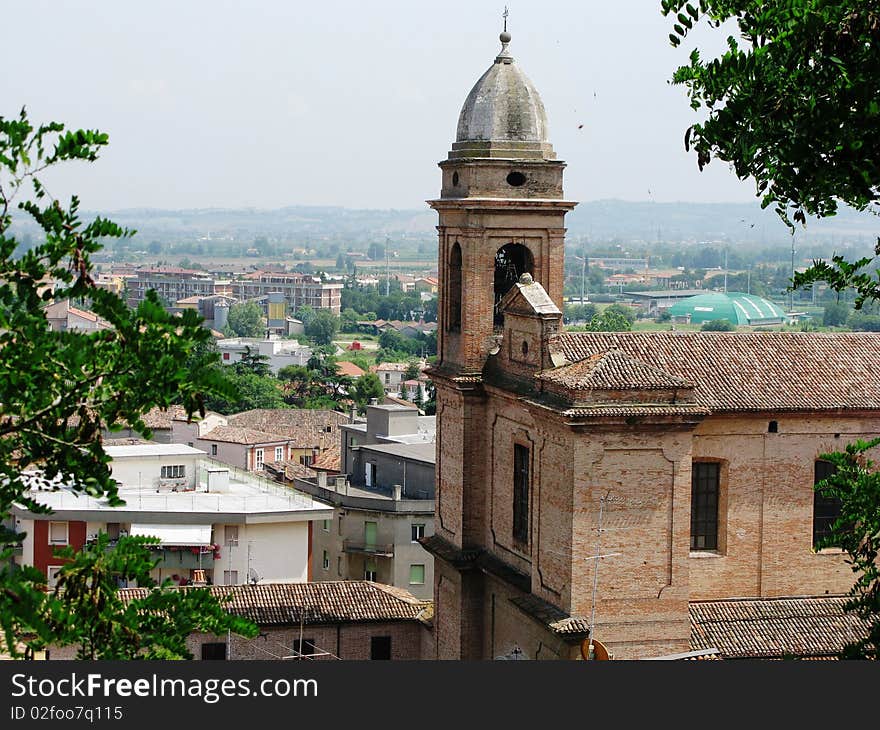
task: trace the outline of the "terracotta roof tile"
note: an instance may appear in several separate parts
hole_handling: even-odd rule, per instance
[[[632,357],[620,349],[612,349],[585,358],[571,364],[543,371],[537,375],[537,379],[559,384],[573,390],[637,390],[672,389],[692,387],[688,381],[669,373],[662,369]]]
[[[846,597],[809,597],[751,600],[744,599],[690,603],[691,643],[693,650],[717,648],[724,658],[781,658],[786,656],[819,657],[837,655],[846,644],[865,635],[868,626],[855,614],[843,612]]]
[[[617,348],[633,358],[695,384],[696,403],[717,412],[734,411],[787,411],[880,409],[880,371],[875,367],[880,358],[880,333],[811,333],[765,332],[739,333],[657,332],[596,333],[560,333],[551,339],[550,351],[574,363]]]
[[[365,374],[365,371],[353,363],[346,361],[338,361],[336,364],[337,371],[340,375],[357,378]]]
[[[348,415],[339,412],[327,410],[297,409],[256,409],[228,416],[227,421],[230,426],[252,429],[273,435],[276,440],[291,440],[296,448],[328,448],[338,440],[338,425],[348,423]],[[330,431],[325,430],[330,427]]]
[[[173,420],[186,420],[187,416],[186,411],[182,406],[174,405],[164,410],[157,407],[155,407],[146,413],[143,418],[145,425],[152,430],[171,430]],[[195,414],[195,419],[198,419],[198,414]]]
[[[243,616],[261,625],[312,625],[360,622],[419,621],[431,603],[419,600],[403,589],[367,581],[334,581],[332,582],[283,583],[231,586],[210,586],[209,590],[217,598],[231,597],[224,605],[228,612]],[[144,597],[149,589],[143,588],[120,589],[119,594],[123,601]]]
[[[322,452],[312,464],[312,468],[316,470],[338,472],[340,471],[341,459],[341,447],[337,445]]]
[[[277,434],[269,433],[248,428],[233,426],[218,426],[198,438],[202,440],[241,444],[248,444],[275,443],[287,441],[285,437],[282,437]]]

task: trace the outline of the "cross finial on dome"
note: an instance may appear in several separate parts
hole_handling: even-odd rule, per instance
[[[503,16],[503,30],[499,37],[502,44],[502,50],[496,58],[496,62],[512,63],[513,58],[508,49],[512,36],[507,30],[507,19],[509,14],[508,7],[505,5]]]

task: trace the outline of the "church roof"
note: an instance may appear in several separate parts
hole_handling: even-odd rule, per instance
[[[562,333],[552,337],[549,346],[554,359],[562,357],[570,363],[581,363],[583,373],[592,373],[589,362],[599,354],[617,350],[635,360],[694,384],[694,402],[714,412],[757,411],[791,411],[880,409],[880,371],[875,367],[880,358],[880,334],[857,333],[748,332],[744,333],[672,332],[600,332]],[[552,377],[553,371],[545,372],[544,377]],[[645,370],[645,378],[655,377]]]
[[[693,386],[686,380],[671,374],[662,369],[636,359],[619,349],[612,349],[591,356],[571,364],[544,371],[537,376],[538,379],[558,384],[574,390],[644,390],[689,388]]]
[[[538,159],[554,159],[555,155],[549,143],[547,117],[540,95],[532,82],[515,62],[509,51],[510,33],[501,33],[502,49],[492,65],[475,84],[465,101],[459,116],[456,141],[450,157]]]

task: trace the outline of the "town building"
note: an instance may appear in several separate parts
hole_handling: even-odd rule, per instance
[[[124,506],[111,506],[105,498],[97,498],[74,492],[66,479],[49,480],[37,472],[26,473],[30,486],[27,496],[51,508],[52,514],[35,513],[20,505],[12,508],[15,530],[27,534],[14,559],[19,564],[33,566],[45,574],[51,587],[64,561],[54,555],[54,548],[68,546],[79,549],[103,531],[114,541],[124,535],[158,537],[155,553],[160,562],[151,575],[160,582],[167,578],[179,583],[238,584],[252,582],[303,582],[311,578],[312,524],[332,517],[333,508],[310,496],[206,458],[202,451],[179,444],[138,443],[105,448]]]
[[[196,660],[415,660],[432,658],[433,646],[431,636],[432,605],[403,590],[373,582],[357,581],[244,584],[237,586],[212,585],[209,589],[228,612],[249,619],[259,626],[259,636],[249,639],[232,633],[217,636],[195,631],[187,638],[187,648]],[[74,659],[76,646],[52,647],[46,658],[53,660]],[[147,596],[145,588],[124,588],[118,592],[124,603]]]
[[[320,471],[313,477],[301,477],[291,473],[285,475],[297,488],[337,507],[337,519],[328,521],[314,532],[313,575],[329,580],[372,580],[404,588],[421,599],[431,599],[433,592],[433,558],[420,545],[419,540],[434,533],[434,417],[421,417],[413,406],[367,406],[367,422],[342,425],[341,452],[336,477]]]
[[[339,412],[314,409],[256,409],[230,415],[206,414],[206,418],[188,423],[184,414],[180,414],[173,421],[172,437],[174,442],[194,446],[218,461],[250,471],[262,471],[266,463],[294,462],[307,467],[328,450],[338,449],[341,425],[349,421],[349,417]]]
[[[88,333],[112,328],[110,323],[97,315],[85,309],[72,306],[69,299],[64,299],[45,306],[45,313],[50,329],[57,332],[73,331]]]
[[[217,342],[217,347],[221,355],[221,363],[225,365],[233,365],[241,360],[245,355],[255,355],[267,358],[266,363],[274,376],[281,368],[291,365],[305,367],[312,355],[312,350],[308,346],[302,345],[295,340],[285,340],[274,336],[267,339],[263,338],[249,338],[241,337],[222,339]]]
[[[626,296],[632,299],[634,303],[643,308],[649,316],[655,316],[679,302],[706,293],[703,289],[665,289],[656,291],[630,291],[624,292]]]
[[[270,320],[286,320],[286,313],[293,313],[305,304],[316,310],[327,309],[338,315],[340,311],[342,284],[321,281],[318,277],[304,274],[257,271],[234,278],[216,278],[206,271],[164,266],[138,269],[136,276],[127,280],[129,306],[135,306],[144,299],[148,290],[154,289],[162,300],[170,304],[193,297],[222,295],[244,301],[280,293],[278,304],[284,303],[283,309],[275,312],[270,308],[266,313]]]
[[[776,628],[761,637],[779,653],[782,635],[792,636],[812,597],[840,596],[854,579],[840,551],[816,548],[840,508],[813,489],[829,471],[821,456],[854,440],[880,437],[880,337],[874,334],[645,332],[567,333],[562,330],[564,215],[576,205],[563,197],[561,163],[549,143],[545,113],[538,92],[512,59],[509,33],[501,34],[502,50],[466,99],[448,160],[443,160],[441,197],[429,203],[439,213],[440,317],[438,362],[428,371],[436,388],[437,426],[435,534],[421,542],[434,556],[435,642],[437,658],[480,659],[520,655],[535,659],[575,659],[588,636],[602,642],[619,659],[680,655],[706,643],[693,629],[728,610],[721,605],[701,614],[698,603],[711,602],[742,608],[740,600],[788,599],[787,607],[752,606],[751,621],[767,610]],[[840,605],[823,604],[825,612],[841,613]],[[741,627],[730,621],[727,636]]]
[[[725,320],[734,325],[755,326],[779,325],[785,323],[788,318],[782,307],[764,298],[740,292],[706,292],[677,302],[667,310],[674,321],[684,321],[695,324],[716,320]]]
[[[284,273],[264,271],[256,271],[233,281],[233,293],[240,299],[245,300],[280,292],[283,296],[287,306],[287,312],[294,313],[302,306],[309,306],[316,310],[327,309],[339,316],[341,309],[341,292],[345,285],[334,282],[322,282],[319,277],[298,273]],[[268,318],[272,319],[271,311]]]

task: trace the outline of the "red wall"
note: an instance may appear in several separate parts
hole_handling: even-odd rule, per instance
[[[48,566],[54,566],[63,565],[66,561],[53,555],[54,548],[61,547],[49,544],[49,520],[34,520],[34,566],[48,577]],[[68,526],[68,544],[78,551],[84,546],[86,537],[86,521],[69,521]]]

